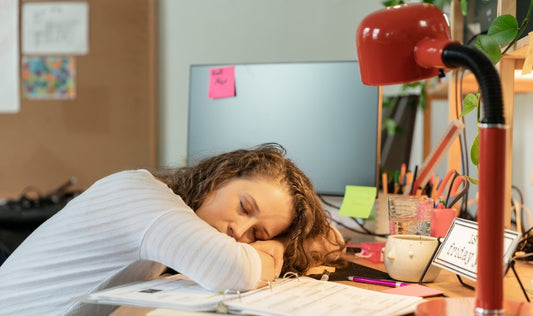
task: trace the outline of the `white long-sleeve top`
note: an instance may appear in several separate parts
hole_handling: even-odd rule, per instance
[[[154,279],[168,266],[192,279],[207,288],[218,290],[233,289],[246,290],[256,286],[261,274],[261,262],[258,253],[250,245],[236,242],[233,238],[219,232],[197,216],[186,204],[163,183],[146,170],[131,170],[113,174],[98,181],[44,223],[27,238],[0,267],[0,315],[97,315],[108,314],[114,307],[82,303],[72,298],[85,295],[97,290],[130,282]]]

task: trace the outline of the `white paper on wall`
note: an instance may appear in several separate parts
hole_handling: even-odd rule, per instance
[[[24,3],[22,9],[22,50],[23,54],[36,54],[43,55],[50,54],[81,55],[87,54],[89,49],[88,44],[89,33],[88,18],[88,2],[39,2],[37,3]]]
[[[18,12],[19,0],[0,0],[0,90],[0,113],[14,113],[19,112],[20,108],[19,85],[18,67],[19,61],[18,38],[19,38],[18,25]]]

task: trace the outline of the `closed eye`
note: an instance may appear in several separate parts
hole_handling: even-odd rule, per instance
[[[249,216],[250,214],[249,212],[244,205],[242,201],[240,201],[240,205],[241,213],[242,213]]]

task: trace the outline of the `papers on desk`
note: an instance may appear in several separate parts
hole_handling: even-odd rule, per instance
[[[192,311],[216,311],[237,314],[267,315],[401,315],[414,312],[416,305],[423,300],[419,297],[390,294],[363,289],[339,283],[316,280],[308,277],[279,279],[272,283],[272,287],[264,287],[260,289],[241,293],[222,293],[210,291],[203,288],[181,275],[176,275],[170,277],[139,283],[134,283],[93,293],[79,299],[85,302],[102,304],[125,305],[153,308],[165,308]]]

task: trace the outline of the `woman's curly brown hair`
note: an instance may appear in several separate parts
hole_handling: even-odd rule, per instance
[[[285,157],[286,151],[280,144],[268,143],[249,149],[242,149],[217,155],[203,160],[193,166],[179,168],[170,172],[161,172],[156,176],[167,184],[173,191],[183,199],[186,204],[194,210],[198,209],[209,194],[220,187],[226,181],[233,178],[253,178],[260,177],[277,181],[286,185],[292,199],[294,213],[291,225],[282,235],[289,240],[284,255],[283,273],[289,271],[303,274],[313,266],[328,263],[326,259],[327,254],[313,253],[305,253],[303,245],[304,240],[329,235],[331,228],[329,222],[329,213],[325,212],[309,178],[289,159]],[[336,242],[341,250],[344,246],[344,242],[337,238]]]

